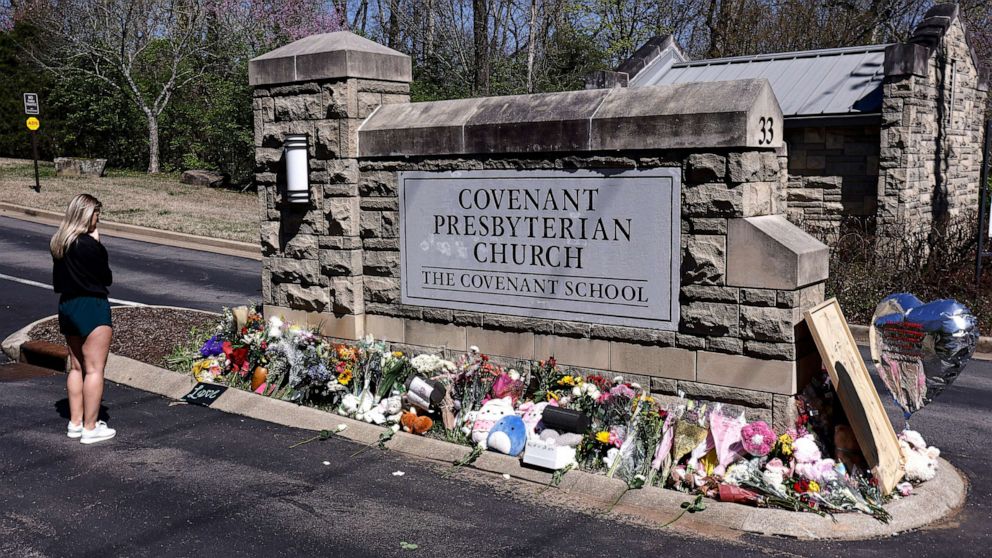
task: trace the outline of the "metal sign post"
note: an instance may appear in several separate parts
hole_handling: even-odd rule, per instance
[[[992,219],[989,219],[988,230],[984,229],[986,219],[989,215],[989,175],[992,152],[992,119],[986,122],[985,138],[979,188],[980,198],[977,253],[976,260],[976,287],[980,286],[982,273],[983,261],[985,257],[992,257],[992,252],[987,251],[987,243],[992,237]]]
[[[40,193],[40,181],[38,165],[38,160],[37,131],[40,126],[40,120],[35,116],[40,114],[40,105],[37,93],[24,93],[23,98],[25,115],[30,115],[26,122],[31,138],[34,165],[35,179],[35,191]]]

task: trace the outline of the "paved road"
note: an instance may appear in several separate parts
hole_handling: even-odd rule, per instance
[[[234,306],[261,299],[260,262],[248,259],[157,245],[106,236],[101,238],[108,250],[115,281],[110,294],[114,298],[148,304],[173,305],[215,311],[224,306]],[[0,275],[51,285],[51,258],[48,251],[48,242],[55,228],[0,216]],[[23,284],[10,279],[0,278],[0,340],[27,323],[54,314],[57,306],[57,296],[49,289]]]
[[[122,436],[106,446],[85,447],[64,438],[63,381],[59,376],[0,383],[0,516],[0,556],[133,556],[248,555],[611,556],[721,556],[728,555],[877,556],[983,556],[992,542],[992,363],[976,361],[938,400],[919,413],[912,425],[968,475],[972,486],[965,511],[948,524],[886,540],[839,543],[809,543],[747,536],[737,542],[675,536],[671,533],[620,524],[561,509],[521,502],[493,490],[458,479],[442,480],[436,472],[392,454],[375,451],[349,458],[356,445],[338,439],[286,449],[309,433],[195,407],[169,406],[167,400],[125,387],[109,386],[106,398],[107,412]],[[241,302],[257,292],[258,262],[111,239],[107,240],[117,275],[116,297],[145,302],[181,304],[208,309]],[[47,283],[46,228],[0,218],[0,273]],[[0,336],[52,311],[55,296],[43,289],[0,279]],[[416,553],[400,551],[400,540],[423,545]]]

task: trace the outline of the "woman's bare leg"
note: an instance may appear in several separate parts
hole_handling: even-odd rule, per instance
[[[85,374],[83,381],[83,398],[84,408],[83,417],[85,429],[92,430],[95,426],[100,408],[104,387],[104,370],[112,337],[112,328],[108,326],[99,326],[91,332],[84,342],[82,349]]]
[[[78,425],[83,422],[84,409],[83,398],[84,373],[82,368],[83,356],[83,338],[79,336],[65,336],[69,350],[70,367],[67,378],[67,389],[69,405],[70,423]]]

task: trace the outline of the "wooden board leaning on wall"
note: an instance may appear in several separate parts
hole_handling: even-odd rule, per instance
[[[882,404],[844,316],[836,299],[831,299],[805,312],[805,318],[852,429],[868,464],[885,493],[891,492],[904,475],[903,458],[896,434]]]

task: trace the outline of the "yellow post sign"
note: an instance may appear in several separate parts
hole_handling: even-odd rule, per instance
[[[38,130],[40,126],[40,122],[38,118],[34,117],[29,117],[26,122],[26,126],[30,131],[34,131]]]

